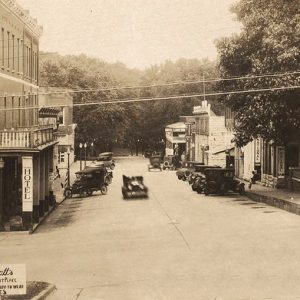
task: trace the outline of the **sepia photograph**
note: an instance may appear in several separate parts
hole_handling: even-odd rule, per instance
[[[294,300],[300,298],[300,0],[0,0],[0,300]]]

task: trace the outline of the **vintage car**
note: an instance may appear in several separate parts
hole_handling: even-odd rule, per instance
[[[106,168],[102,166],[96,167],[87,167],[83,170],[75,173],[76,175],[76,179],[72,186],[66,187],[64,191],[64,196],[67,198],[71,198],[74,194],[78,194],[82,197],[91,196],[94,191],[100,191],[103,195],[107,194],[108,188],[107,189],[108,183],[107,185],[106,178],[107,172]]]
[[[203,163],[195,161],[188,161],[187,163],[186,161],[186,166],[178,169],[176,172],[176,175],[179,180],[181,180],[186,181],[190,175],[191,173],[195,171],[195,166],[198,165],[203,165]]]
[[[147,198],[148,196],[148,188],[144,185],[142,176],[127,176],[123,175],[123,181],[122,194],[124,199],[133,198]]]
[[[229,190],[236,192],[241,194],[241,195],[245,193],[245,184],[234,177],[235,172],[234,168],[206,168],[204,171],[205,179],[205,183],[203,188],[205,195],[216,194],[227,195]]]
[[[147,158],[148,158],[152,155],[153,151],[153,150],[149,148],[145,150],[144,153],[144,157]]]
[[[174,157],[173,155],[169,155],[164,157],[163,166],[162,165],[163,170],[175,170]]]
[[[189,179],[188,179],[193,191],[197,191],[198,193],[202,193],[206,181],[204,173],[204,170],[207,168],[220,168],[222,167],[218,166],[200,165],[196,165],[195,167],[195,171],[190,174]]]
[[[111,152],[102,152],[104,153],[100,153],[96,160],[99,162],[102,162],[105,166],[106,167],[111,169],[112,171],[115,167],[115,162],[113,158],[113,153]]]
[[[162,171],[162,165],[161,167],[162,163],[161,154],[152,154],[149,159],[148,171],[150,171],[154,169],[158,169],[158,170]]]

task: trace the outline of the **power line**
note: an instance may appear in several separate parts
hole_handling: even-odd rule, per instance
[[[67,91],[58,91],[60,90],[55,91],[39,93],[18,94],[4,95],[0,95],[0,98],[15,97],[25,97],[39,95],[67,94],[85,93],[92,92],[112,91],[128,89],[139,89],[159,87],[170,86],[182,85],[211,83],[223,81],[245,80],[262,78],[271,77],[277,77],[300,74],[300,71],[294,71],[294,72],[266,74],[259,75],[245,76],[235,77],[219,78],[205,79],[193,81],[180,81],[176,82],[166,83],[147,85],[125,86],[118,86],[103,88],[77,89],[77,90],[71,89]]]
[[[242,90],[238,91],[220,92],[200,94],[181,95],[177,95],[165,97],[136,98],[119,100],[120,99],[112,99],[104,101],[98,102],[73,103],[72,107],[88,106],[96,105],[113,104],[122,103],[145,102],[151,101],[170,100],[174,100],[178,99],[179,100],[200,97],[229,95],[238,94],[254,93],[261,92],[272,92],[281,90],[285,90],[300,89],[300,84],[295,86],[279,87],[271,87],[258,89]],[[66,107],[70,107],[70,105],[64,104],[59,105],[51,105],[33,106],[27,107],[29,106],[5,108],[0,108],[0,112],[1,111],[24,110],[29,109],[54,108],[57,107],[61,108]]]

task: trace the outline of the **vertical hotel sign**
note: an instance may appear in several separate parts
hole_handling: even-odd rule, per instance
[[[260,138],[257,138],[255,141],[255,165],[260,165],[261,163],[261,145],[260,140],[261,142]]]
[[[23,211],[26,212],[31,212],[33,209],[33,162],[32,157],[22,157],[22,195]]]
[[[276,148],[277,152],[277,175],[280,176],[284,176],[285,174],[285,147],[281,146],[279,146]]]

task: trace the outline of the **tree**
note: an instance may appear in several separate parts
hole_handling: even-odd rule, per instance
[[[240,34],[229,38],[220,39],[217,43],[219,54],[218,68],[221,77],[245,76],[247,79],[221,81],[218,87],[223,91],[232,91],[293,86],[299,86],[300,82],[299,74],[290,74],[294,71],[300,71],[300,8],[298,0],[241,0],[232,9],[243,26]],[[300,128],[300,118],[299,89],[290,89],[265,92],[234,94],[225,96],[220,99],[226,105],[232,108],[235,113],[235,140],[238,146],[243,146],[257,137],[261,137],[268,141],[272,140],[279,144],[286,143],[289,137],[287,133]],[[251,78],[251,75],[266,74],[275,74],[277,73],[289,73],[289,75],[281,76],[267,76],[259,78]]]

